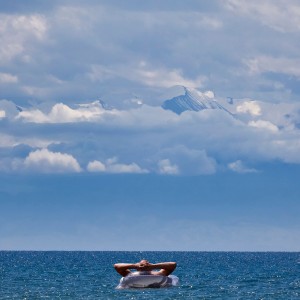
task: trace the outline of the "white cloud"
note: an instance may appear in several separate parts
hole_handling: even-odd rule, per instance
[[[136,173],[140,174],[144,173],[148,173],[148,170],[144,169],[143,169],[138,165],[136,163],[126,164],[118,163],[118,159],[115,157],[109,159],[104,163],[101,162],[96,160],[88,163],[87,168],[88,172],[97,172],[118,173]]]
[[[250,121],[248,124],[249,126],[258,128],[262,129],[266,129],[272,131],[272,132],[276,132],[278,131],[278,127],[270,122],[268,121],[262,120],[258,120],[256,121]]]
[[[18,77],[14,75],[7,73],[0,73],[0,83],[17,83],[18,81]]]
[[[161,87],[166,88],[171,87],[175,85],[182,85],[192,87],[199,87],[203,86],[205,79],[204,77],[199,77],[193,80],[186,78],[182,75],[182,71],[177,69],[170,70],[153,68],[145,68],[143,67],[135,70],[134,79],[141,82],[146,85],[153,87]]]
[[[207,91],[203,93],[204,95],[211,99],[214,99],[215,97],[214,92],[212,91]]]
[[[172,112],[164,110],[160,107],[157,107],[145,105],[141,105],[128,110],[119,110],[115,109],[107,110],[102,107],[99,101],[86,104],[78,104],[76,109],[62,103],[55,104],[48,113],[38,109],[23,110],[17,114],[16,119],[24,122],[41,123],[66,123],[89,122],[101,123],[106,126],[127,127],[136,127],[138,123],[138,128],[149,128],[170,126],[171,124],[178,123],[178,116]]]
[[[255,0],[250,1],[244,0],[224,0],[225,6],[229,9],[238,13],[246,15],[254,19],[259,20],[263,24],[268,26],[279,32],[298,32],[300,28],[300,6],[299,1],[295,0],[279,0],[275,1],[271,0],[263,0],[265,1]]]
[[[179,169],[181,174],[212,174],[216,172],[217,163],[213,158],[208,156],[205,150],[191,148],[191,146],[186,144],[187,145],[174,145],[171,147],[161,149],[158,153],[157,156],[161,158],[158,163],[159,169],[159,173],[166,173],[170,172],[171,175],[174,171],[174,174],[179,173]],[[168,157],[168,160],[163,158]],[[196,146],[199,147],[199,145]]]
[[[277,57],[267,56],[257,56],[257,57],[246,60],[244,62],[247,66],[248,67],[251,74],[261,73],[268,72],[280,73],[297,77],[299,78],[300,76],[300,59],[296,57],[296,58]]]
[[[299,136],[294,136],[284,140],[282,139],[273,140],[271,144],[269,145],[268,145],[270,153],[270,156],[274,157],[275,159],[279,159],[284,162],[298,164],[300,164],[300,158],[299,154],[300,148],[300,141]]]
[[[34,110],[30,110],[22,111],[16,116],[16,119],[21,119],[25,121],[26,122],[41,123],[45,123],[49,122],[49,119],[42,111],[35,109]]]
[[[44,39],[45,35],[47,31],[47,23],[45,17],[41,15],[36,14],[28,15],[22,15],[14,14],[10,15],[4,14],[0,14],[0,35],[1,39],[0,58],[0,62],[6,63],[21,53],[25,58],[29,49],[26,48],[27,43],[33,39],[40,40]]]
[[[81,122],[96,121],[100,119],[103,114],[113,114],[117,112],[113,110],[109,111],[104,109],[103,108],[98,100],[94,102],[89,104],[83,105],[77,105],[80,106],[76,109],[73,109],[63,103],[59,103],[54,105],[51,110],[48,114],[36,109],[24,111],[22,111],[18,114],[17,119],[21,119],[27,122],[40,123],[60,123]]]
[[[110,68],[99,65],[95,65],[91,66],[91,71],[86,75],[93,81],[102,81],[116,77],[116,76],[131,80],[135,82],[141,83],[147,86],[152,87],[168,88],[177,85],[182,85],[192,87],[202,87],[205,81],[206,81],[206,77],[200,76],[194,79],[187,78],[182,74],[182,70],[178,69],[171,69],[160,67],[155,66],[151,66],[148,62],[144,61],[140,61],[139,63],[132,66],[126,66],[122,65],[112,66]]]
[[[249,122],[258,120],[258,117],[266,121],[270,122],[274,125],[279,129],[284,130],[294,131],[297,127],[299,123],[300,119],[300,103],[295,101],[293,102],[285,102],[274,103],[265,101],[261,101],[246,99],[235,99],[232,104],[228,104],[224,99],[221,104],[223,105],[232,113],[239,119],[248,124]]]
[[[127,164],[123,164],[118,163],[114,164],[111,164],[107,166],[107,168],[108,172],[113,173],[148,173],[148,171],[139,167],[136,163]]]
[[[35,7],[29,2],[26,9],[27,14],[21,15],[17,10],[0,16],[0,37],[3,45],[0,50],[0,63],[5,65],[4,72],[13,76],[2,79],[16,82],[16,89],[8,89],[4,96],[11,99],[15,96],[19,99],[30,98],[46,101],[61,99],[70,103],[75,99],[92,99],[100,95],[109,98],[113,98],[116,103],[125,99],[114,98],[114,94],[144,92],[149,102],[156,101],[152,96],[157,94],[161,89],[176,84],[215,89],[217,95],[226,95],[229,91],[240,95],[246,91],[250,93],[245,96],[256,97],[258,93],[265,94],[269,92],[260,88],[262,83],[257,72],[250,81],[249,76],[245,71],[238,79],[234,70],[244,70],[243,62],[248,58],[250,66],[255,63],[251,60],[263,55],[262,51],[276,56],[289,58],[297,63],[299,59],[298,51],[299,45],[293,33],[279,39],[276,32],[269,37],[270,30],[260,30],[263,26],[258,22],[249,22],[248,16],[265,20],[270,24],[278,22],[284,28],[298,31],[298,3],[292,0],[286,1],[237,1],[224,1],[230,10],[225,9],[214,1],[210,4],[180,4],[180,9],[174,5],[159,4],[165,8],[161,10],[155,5],[141,3],[135,7],[94,2],[72,3],[61,1],[51,4],[52,9],[47,11],[42,7]],[[297,90],[287,87],[274,93],[277,101],[283,94],[296,99]],[[291,68],[291,63],[287,74],[298,74],[297,68]],[[278,86],[285,87],[285,79],[278,79]],[[235,11],[243,17],[237,19],[231,12]],[[236,34],[232,35],[232,27],[237,27]],[[260,38],[255,37],[259,30]],[[240,23],[240,27],[235,26]]]
[[[29,153],[29,154],[24,161],[24,165],[26,169],[33,170],[39,172],[53,173],[76,172],[80,172],[81,170],[80,166],[77,161],[72,155],[58,152],[52,152],[47,149],[40,149],[42,150],[37,150]]]
[[[22,136],[20,137],[8,134],[4,134],[0,133],[0,148],[13,148],[20,145],[26,145],[30,147],[36,148],[44,148],[50,145],[51,144],[58,144],[58,142],[57,141],[48,139],[31,136],[27,137],[28,136]]]
[[[178,166],[171,163],[169,159],[163,159],[158,162],[158,170],[160,174],[164,174],[175,175],[179,174],[179,170]]]
[[[106,166],[102,162],[95,160],[96,161],[89,162],[87,166],[87,170],[90,172],[105,172],[106,170]]]
[[[82,108],[76,109],[72,109],[68,106],[61,103],[54,106],[49,114],[49,120],[52,122],[72,122],[82,120],[89,120],[89,119],[94,117],[98,117],[102,110],[100,106],[94,107],[92,107],[96,109],[88,109]]]
[[[254,116],[258,116],[261,115],[261,108],[258,103],[257,103],[253,101],[246,101],[236,107],[236,111],[239,113],[248,113]]]
[[[36,15],[31,15],[27,16],[23,15],[13,16],[8,17],[10,18],[9,22],[13,29],[17,31],[21,30],[26,32],[31,35],[33,35],[37,38],[39,39],[43,39],[47,30],[47,23],[45,17],[41,15],[35,14]]]
[[[278,127],[285,130],[289,130],[294,131],[299,123],[300,119],[299,120],[300,114],[299,116],[300,108],[300,102],[284,102],[275,104],[271,103],[261,102],[260,105],[262,107],[262,111],[263,119],[268,121],[272,123]]]
[[[7,113],[3,110],[0,110],[0,118],[5,118],[6,114]]]
[[[257,172],[257,170],[252,168],[247,168],[241,160],[237,160],[237,161],[229,163],[228,166],[229,169],[235,172],[240,173],[250,173]]]

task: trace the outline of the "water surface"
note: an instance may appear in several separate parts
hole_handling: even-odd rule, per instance
[[[65,252],[28,252],[0,251],[0,299],[285,299],[300,299],[300,253],[255,253],[215,252]],[[169,261],[176,261],[178,266],[174,273],[180,280],[180,285],[176,287],[157,289],[115,290],[120,277],[113,268],[113,264],[117,262],[135,262],[145,258],[152,262]]]

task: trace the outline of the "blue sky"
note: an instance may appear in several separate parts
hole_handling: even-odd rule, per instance
[[[0,249],[161,250],[268,250],[300,251],[299,195],[300,147],[300,54],[300,6],[298,1],[246,1],[240,0],[204,1],[66,1],[0,1],[0,205]],[[186,86],[221,103],[231,114],[218,110],[206,110],[199,112],[185,112],[180,115],[162,109],[161,104],[181,92],[175,86]]]

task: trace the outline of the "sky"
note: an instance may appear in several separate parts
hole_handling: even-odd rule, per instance
[[[300,88],[300,3],[296,0],[264,0],[162,1],[80,0],[42,1],[0,0],[0,250],[188,250],[211,251],[300,251],[300,186]],[[219,102],[226,110],[208,109],[197,112],[187,111],[179,115],[161,107],[164,101],[182,93],[182,86],[188,87],[199,95]]]

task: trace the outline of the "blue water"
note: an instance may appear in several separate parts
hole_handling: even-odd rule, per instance
[[[0,251],[0,299],[285,299],[300,299],[300,253],[245,253],[223,252],[20,252]],[[120,277],[112,267],[115,262],[135,262],[145,258],[152,262],[169,261],[176,261],[178,266],[174,273],[180,278],[180,285],[176,287],[157,289],[115,290]]]

